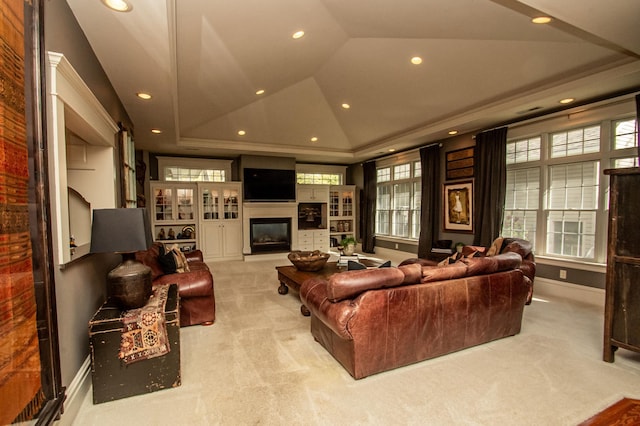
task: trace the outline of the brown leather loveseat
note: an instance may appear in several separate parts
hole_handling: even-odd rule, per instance
[[[373,374],[414,363],[519,333],[525,304],[530,296],[532,282],[522,270],[522,256],[514,251],[490,257],[465,258],[446,266],[424,266],[415,262],[396,267],[343,272],[335,274],[328,279],[312,278],[303,283],[300,290],[301,300],[311,313],[311,331],[316,341],[331,353],[354,378],[359,379]]]
[[[203,259],[202,253],[199,249],[184,253],[189,267],[189,272],[165,274],[159,259],[163,244],[155,242],[147,251],[140,251],[136,253],[136,259],[151,268],[152,274],[152,285],[177,283],[180,301],[180,326],[186,326],[198,324],[209,325],[215,321],[215,301],[213,279],[211,272]]]

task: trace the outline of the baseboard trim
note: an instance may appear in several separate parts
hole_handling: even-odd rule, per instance
[[[538,296],[542,297],[546,296],[561,297],[584,303],[598,306],[604,309],[605,297],[605,290],[582,285],[563,282],[544,278],[536,277],[534,281],[534,298]]]
[[[91,385],[91,365],[90,358],[88,355],[68,387],[66,393],[66,399],[64,403],[64,411],[60,419],[54,423],[57,426],[69,426],[73,425],[75,419],[83,403],[85,398],[90,391]]]

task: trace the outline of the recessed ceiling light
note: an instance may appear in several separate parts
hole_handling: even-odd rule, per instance
[[[292,38],[294,39],[298,39],[302,38],[305,34],[305,32],[301,30],[300,30],[293,33]]]
[[[257,96],[258,95],[261,95],[265,93],[265,90],[264,89],[260,89],[255,92]]]
[[[415,65],[417,65],[421,64],[423,60],[422,59],[421,57],[416,56],[411,58],[411,63]]]
[[[342,103],[341,107],[344,109],[349,109],[350,107],[351,106],[347,103]]]
[[[537,24],[546,24],[551,22],[552,18],[547,16],[538,16],[540,17],[536,17],[532,18],[531,22]]]
[[[246,131],[242,130],[240,130],[236,133],[241,136],[242,136],[246,135]]]
[[[560,99],[559,103],[564,104],[568,104],[576,100],[573,98],[566,98],[561,100]]]
[[[148,100],[152,98],[153,97],[149,94],[144,92],[140,92],[136,94],[139,98],[146,100]]]
[[[159,129],[151,129],[151,132],[155,134],[160,134],[163,132]]]
[[[124,12],[128,12],[132,10],[133,6],[126,1],[124,0],[101,0],[105,6],[106,5],[109,8],[115,11]]]
[[[450,135],[455,135],[459,132],[456,130],[452,130],[447,133]]]
[[[313,138],[312,136],[311,140],[310,138],[311,142],[317,142],[318,140],[318,138],[314,136]]]
[[[390,152],[395,152],[395,148],[391,148],[387,150]]]

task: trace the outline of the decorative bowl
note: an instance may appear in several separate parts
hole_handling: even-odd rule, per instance
[[[289,253],[288,258],[296,268],[301,271],[307,271],[311,272],[320,270],[324,267],[330,256],[330,254],[321,252],[317,250],[313,251],[302,251],[296,250]]]

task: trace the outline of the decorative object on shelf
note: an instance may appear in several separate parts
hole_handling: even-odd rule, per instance
[[[464,178],[469,178],[474,176],[474,147],[470,147],[448,152],[446,154],[446,179],[449,180]]]
[[[343,226],[344,232],[349,232],[350,230],[350,222],[348,221],[344,221]]]
[[[194,226],[190,225],[183,227],[181,233],[181,238],[184,239],[190,239],[194,238],[195,230]]]
[[[158,240],[162,240],[166,239],[166,236],[164,228],[160,228],[157,238]]]
[[[152,293],[151,274],[151,269],[135,259],[135,251],[146,250],[152,245],[152,234],[146,210],[142,208],[117,208],[113,209],[97,209],[93,211],[91,242],[91,253],[121,253],[124,261],[107,274],[108,293],[122,309],[132,309],[144,306]]]
[[[330,256],[328,253],[321,252],[317,250],[313,251],[302,251],[296,250],[289,253],[288,258],[297,269],[301,271],[319,271],[325,266]]]
[[[167,236],[169,237],[167,238],[171,240],[175,239],[175,233],[172,228],[169,228]]]
[[[471,233],[473,230],[473,181],[465,181],[443,185],[444,227],[444,231],[463,232]]]
[[[355,246],[357,242],[354,238],[349,236],[342,239],[341,244],[342,249],[342,253],[344,253],[344,255],[351,256],[355,251]]]

